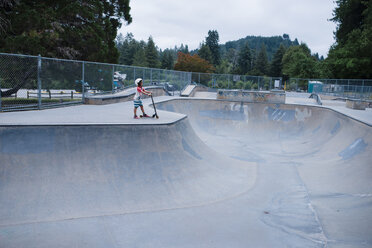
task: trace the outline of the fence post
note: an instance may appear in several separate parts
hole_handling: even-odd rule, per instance
[[[84,104],[85,100],[85,62],[83,62],[82,65],[82,101]]]
[[[40,76],[41,72],[41,56],[39,53],[38,57],[37,70],[37,77],[38,93],[38,108],[40,111],[41,107],[41,80]]]
[[[298,79],[296,79],[296,92],[297,92],[299,87],[298,84]]]
[[[2,104],[1,91],[0,94],[0,112],[2,112]],[[1,80],[0,82],[0,90],[1,88]]]
[[[113,95],[115,86],[114,81],[114,75],[115,71],[114,73],[115,69],[115,67],[116,66],[112,65],[112,93]]]
[[[152,67],[150,70],[150,82],[152,85]]]
[[[132,69],[134,70],[133,73],[134,73],[133,76],[133,80],[135,83],[136,78],[135,77],[135,68]]]

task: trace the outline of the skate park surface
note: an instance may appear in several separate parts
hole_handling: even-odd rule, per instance
[[[344,113],[328,107],[320,107],[313,104],[279,104],[249,103],[197,98],[156,97],[160,119],[132,119],[132,102],[95,106],[85,105],[38,111],[0,113],[0,247],[372,247],[372,170],[371,155],[372,129],[367,112]],[[144,109],[151,115],[152,111],[147,98]]]

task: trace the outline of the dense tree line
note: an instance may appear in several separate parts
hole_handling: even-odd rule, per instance
[[[197,49],[189,51],[187,44],[163,50],[158,48],[152,37],[145,41],[137,41],[131,33],[117,36],[117,31],[123,22],[131,23],[132,19],[130,13],[129,0],[115,0],[105,1],[91,0],[71,1],[1,0],[0,5],[0,52],[18,53],[62,58],[88,60],[167,69],[174,69],[179,59],[180,52],[192,56],[196,55],[211,66],[209,71],[222,74],[257,75],[261,76],[315,78],[372,78],[372,1],[364,0],[336,0],[332,20],[338,24],[335,33],[336,43],[331,47],[327,58],[312,53],[306,44],[297,42],[297,39],[291,40],[288,34],[270,37],[250,36],[223,44],[219,44],[219,35],[217,30],[209,30],[205,38]],[[195,71],[204,71],[201,67]]]
[[[305,43],[299,43],[297,39],[291,40],[287,33],[281,36],[265,37],[250,36],[234,41],[230,41],[225,44],[219,44],[219,33],[215,30],[210,30],[204,41],[201,41],[199,48],[191,51],[191,55],[197,55],[212,65],[215,73],[266,76],[289,78],[372,78],[372,1],[364,0],[336,0],[336,7],[334,11],[332,20],[338,24],[335,33],[336,42],[330,49],[326,59],[316,53],[314,54]],[[177,48],[162,50],[158,50],[158,67],[169,69],[173,67],[177,60],[177,52],[189,53],[186,45],[186,50]],[[141,49],[145,49],[146,44],[144,42]],[[130,60],[126,64],[133,64]],[[194,68],[190,64],[189,68]]]
[[[234,42],[229,42],[224,45],[219,45],[219,36],[217,30],[210,30],[204,41],[201,42],[199,48],[189,52],[188,46],[181,44],[181,46],[162,50],[156,47],[154,40],[150,36],[147,42],[134,40],[133,34],[130,33],[125,36],[119,35],[117,39],[117,47],[120,54],[119,61],[121,64],[168,69],[174,69],[190,71],[192,67],[194,72],[211,72],[223,74],[233,74],[262,76],[285,77],[312,77],[321,75],[317,70],[316,63],[321,63],[322,59],[316,54],[312,55],[309,48],[304,44],[298,44],[297,40],[291,42],[289,35],[285,34],[281,37],[257,37],[249,36],[248,38]],[[255,44],[260,41],[262,42],[258,49],[253,49],[249,42],[250,39]],[[271,56],[268,51],[272,51],[273,47],[278,47]],[[183,59],[182,66],[174,66]],[[283,61],[284,55],[289,52],[286,60]],[[305,55],[305,58],[298,61],[297,58]],[[300,71],[299,67],[308,68]],[[228,51],[223,52],[226,47],[229,47]],[[186,59],[185,54],[191,54]],[[196,63],[186,66],[186,63]],[[198,57],[191,57],[198,54]],[[182,54],[182,59],[178,56]],[[199,59],[199,58],[203,60],[203,64]],[[283,74],[283,66],[285,69]]]
[[[132,33],[128,33],[124,36],[121,34],[117,37],[116,42],[116,46],[120,54],[119,59],[120,64],[137,66],[146,67],[168,69],[173,69],[176,62],[178,56],[178,52],[189,54],[188,46],[183,44],[179,47],[176,46],[173,48],[162,50],[157,47],[151,35],[146,42],[142,40],[139,41],[135,39]]]
[[[330,49],[326,63],[328,71],[331,77],[342,78],[372,78],[372,0],[337,0],[336,2],[337,6],[334,11],[332,20],[337,23],[337,28],[335,34],[336,43]]]
[[[129,0],[113,0],[107,1],[91,0],[69,1],[65,0],[49,1],[25,0],[1,0],[0,5],[0,51],[2,52],[27,54],[72,59],[90,60],[94,61],[118,63],[119,54],[115,46],[115,39],[122,22],[131,23],[132,19],[130,13]]]

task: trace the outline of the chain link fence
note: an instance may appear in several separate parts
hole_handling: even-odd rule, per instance
[[[312,79],[292,78],[285,82],[284,83],[284,89],[287,91],[292,91],[314,93],[318,93],[324,95],[346,98],[357,99],[372,100],[372,79]]]
[[[134,82],[136,78],[142,78],[145,86],[155,85],[163,87],[169,94],[174,95],[178,93],[191,82],[191,72],[186,72],[129,66],[103,63],[47,58],[39,56],[34,56],[0,53],[0,111],[8,111],[34,109],[40,109],[56,107],[72,104],[80,104],[84,102],[84,98],[90,95],[105,94],[113,94],[124,91],[128,88],[134,87]]]
[[[226,74],[220,74],[204,73],[192,72],[192,83],[202,84],[211,88],[222,89],[235,89],[254,90],[258,90],[265,91],[275,89],[282,89],[282,79],[280,78],[259,76],[240,75]]]
[[[265,91],[275,89],[283,89],[287,91],[308,92],[313,92],[335,96],[353,98],[372,99],[372,80],[332,79],[308,79],[292,78],[284,82],[279,78],[260,76],[202,73],[177,71],[112,64],[70,60],[58,59],[24,55],[0,53],[0,111],[8,111],[32,109],[40,109],[83,103],[86,96],[100,94],[113,94],[124,91],[128,88],[133,87],[136,78],[142,78],[145,86],[155,85],[162,87],[172,95],[178,95],[189,83],[197,83],[207,86],[212,89],[237,89]]]

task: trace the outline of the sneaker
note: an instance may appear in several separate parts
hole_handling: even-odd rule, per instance
[[[151,117],[146,114],[144,114],[143,117]]]
[[[139,117],[135,115],[134,118],[135,119],[141,119]]]

